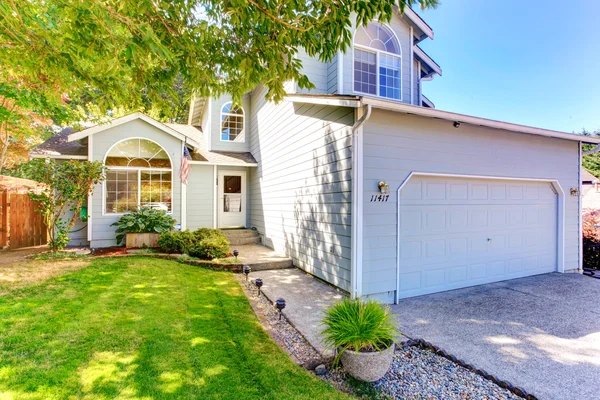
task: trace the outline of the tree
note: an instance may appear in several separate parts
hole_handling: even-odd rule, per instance
[[[187,100],[192,93],[202,96],[216,96],[229,92],[237,102],[242,95],[260,84],[268,88],[267,96],[273,100],[280,101],[285,93],[283,83],[294,79],[302,89],[314,87],[301,71],[302,64],[295,56],[301,47],[310,55],[327,62],[340,50],[346,50],[351,42],[352,15],[356,16],[356,24],[364,24],[375,18],[388,22],[396,5],[402,10],[407,6],[418,3],[424,8],[437,6],[439,0],[330,0],[312,1],[278,0],[8,0],[0,2],[0,81],[11,92],[30,93],[31,98],[17,106],[22,115],[30,113],[31,118],[51,118],[54,123],[74,121],[82,117],[81,109],[91,102],[103,113],[118,106],[134,110],[149,102],[156,110],[168,110],[184,94]],[[39,125],[16,116],[11,97],[0,91],[0,124],[4,113],[12,123],[6,132]]]
[[[596,177],[600,177],[600,153],[593,153],[582,157],[582,166]],[[581,134],[585,136],[600,136],[600,131],[590,132],[584,129]],[[581,147],[583,151],[588,151],[596,147],[596,145],[589,144],[585,144]]]
[[[73,160],[58,162],[48,159],[33,159],[28,164],[28,176],[44,185],[43,191],[39,193],[30,193],[30,197],[38,203],[38,210],[42,215],[46,225],[49,239],[48,245],[53,252],[64,248],[68,243],[69,239],[68,234],[73,227],[80,212],[82,206],[93,191],[94,186],[104,180],[105,167],[100,161],[77,161]],[[66,217],[67,210],[71,212],[70,216]]]

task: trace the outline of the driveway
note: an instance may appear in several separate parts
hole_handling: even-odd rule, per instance
[[[553,273],[412,298],[403,300],[392,308],[398,319],[401,331],[410,338],[420,338],[428,341],[460,359],[501,379],[508,381],[541,399],[600,399],[600,389],[597,385],[600,375],[600,280],[576,274],[565,274]]]

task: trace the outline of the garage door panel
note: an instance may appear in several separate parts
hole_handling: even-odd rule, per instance
[[[400,297],[406,297],[548,272],[556,270],[557,250],[557,196],[550,184],[545,182],[509,181],[437,177],[415,178],[404,187],[400,195],[400,211],[399,215],[400,233],[399,257],[400,263]]]

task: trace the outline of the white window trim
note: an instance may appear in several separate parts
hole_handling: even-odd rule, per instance
[[[245,143],[246,133],[246,124],[245,111],[242,105],[239,106],[241,113],[243,124],[243,128],[242,132],[243,140],[223,140],[222,135],[223,137],[223,115],[234,116],[238,116],[241,114],[227,113],[222,110],[229,104],[233,104],[232,100],[224,103],[221,107],[219,118],[219,138],[221,142],[230,143]]]
[[[173,170],[173,161],[170,155],[164,147],[155,141],[144,137],[128,137],[113,144],[106,152],[103,159],[103,164],[106,166],[106,158],[113,148],[123,141],[134,139],[146,140],[152,142],[161,148],[167,155],[171,164],[171,168],[157,168],[137,167],[105,167],[109,170],[118,170],[125,171],[138,170],[138,208],[140,205],[140,192],[141,188],[140,181],[140,175],[142,170],[153,171],[163,171],[161,172],[170,171],[171,173],[171,211],[167,211],[167,215],[172,215],[174,207],[174,186],[175,184]],[[130,212],[118,213],[106,213],[106,197],[107,193],[106,188],[106,180],[103,180],[102,185],[102,216],[121,216]]]
[[[367,96],[371,96],[392,101],[403,101],[403,86],[402,82],[403,58],[403,53],[401,43],[398,37],[392,28],[387,24],[376,21],[378,20],[374,20],[370,23],[376,23],[388,29],[395,39],[399,49],[399,54],[392,53],[359,44],[355,44],[355,37],[359,27],[354,31],[352,43],[352,60],[351,58],[352,77],[351,88],[353,93],[362,94]],[[376,94],[367,93],[355,90],[355,71],[354,67],[355,61],[355,49],[372,53],[375,53],[376,57]],[[399,99],[381,96],[379,84],[380,78],[379,68],[380,62],[380,53],[386,55],[398,58],[400,61],[399,78],[400,88],[399,86],[400,94]]]

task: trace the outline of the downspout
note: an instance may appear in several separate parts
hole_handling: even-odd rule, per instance
[[[419,92],[419,104],[417,105],[421,106],[422,104],[422,81],[432,81],[435,74],[435,72],[431,72],[431,73],[419,78],[417,81],[417,84]],[[420,73],[420,67],[419,69],[419,75]]]
[[[362,110],[362,115],[356,121],[352,127],[352,232],[352,251],[351,292],[352,298],[357,298],[361,296],[362,292],[362,247],[363,195],[363,148],[362,143],[363,139],[362,130],[362,126],[371,116],[372,107],[368,104],[361,109],[357,109],[357,114]]]

